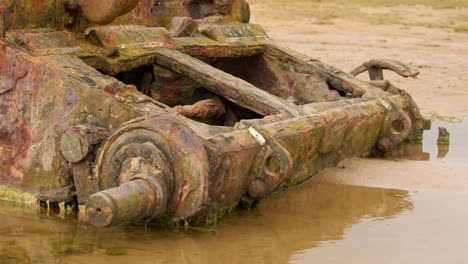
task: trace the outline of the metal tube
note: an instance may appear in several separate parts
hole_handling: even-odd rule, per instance
[[[167,188],[163,179],[145,175],[138,175],[133,177],[130,181],[124,183],[117,187],[99,192],[91,195],[86,205],[86,213],[89,223],[96,227],[107,227],[116,225],[131,221],[135,221],[159,216],[166,212],[167,196]]]

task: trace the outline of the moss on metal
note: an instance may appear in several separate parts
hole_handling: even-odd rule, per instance
[[[25,203],[32,204],[37,203],[37,197],[27,192],[20,190],[16,188],[4,186],[0,186],[0,200],[8,201],[12,202],[21,203]]]

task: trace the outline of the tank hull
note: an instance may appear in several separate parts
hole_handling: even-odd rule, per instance
[[[102,227],[153,218],[171,222],[190,219],[207,220],[238,207],[251,207],[272,193],[301,183],[323,169],[335,166],[347,157],[378,155],[389,151],[405,140],[417,140],[431,124],[420,115],[416,104],[407,93],[383,80],[382,69],[392,69],[405,77],[418,75],[414,68],[391,61],[371,61],[349,74],[301,54],[285,49],[274,44],[260,26],[246,23],[248,9],[243,1],[231,1],[227,7],[216,0],[208,13],[168,6],[158,12],[173,10],[186,17],[167,15],[157,19],[141,11],[146,2],[141,0],[138,4],[127,2],[120,10],[118,5],[104,17],[93,19],[96,14],[76,13],[73,5],[64,6],[65,13],[75,18],[73,27],[58,23],[56,28],[29,30],[20,23],[28,20],[18,16],[11,25],[2,25],[3,38],[0,42],[0,133],[0,182],[4,189],[18,189],[33,196],[43,206],[55,207],[59,203],[87,205],[86,212],[95,226]],[[368,69],[373,81],[364,82],[353,76]],[[93,1],[78,1],[76,5],[87,5]],[[83,26],[80,16],[90,16]],[[8,8],[3,8],[2,16],[8,15]],[[115,26],[125,22],[133,25]],[[124,16],[114,19],[111,14]]]

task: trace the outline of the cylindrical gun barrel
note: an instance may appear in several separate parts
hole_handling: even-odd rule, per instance
[[[90,196],[86,206],[86,213],[89,223],[96,227],[107,227],[116,225],[130,221],[135,221],[162,215],[166,211],[167,197],[167,188],[163,180],[151,176],[143,175],[139,175],[134,177],[129,181],[114,188],[101,191]]]

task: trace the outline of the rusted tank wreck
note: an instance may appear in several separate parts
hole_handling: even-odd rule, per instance
[[[99,228],[131,221],[159,218],[169,222],[191,219],[208,219],[211,215],[240,206],[250,206],[274,192],[303,182],[322,169],[333,166],[346,157],[386,153],[405,140],[418,140],[430,124],[422,118],[416,104],[406,92],[383,80],[383,69],[390,69],[405,77],[415,77],[419,72],[411,67],[391,60],[370,60],[349,74],[314,59],[275,45],[261,26],[249,23],[249,5],[242,0],[0,0],[0,178],[3,188],[16,188],[35,195],[42,205],[56,207],[58,203],[85,204],[89,222]],[[368,70],[372,81],[366,83],[353,76]]]

